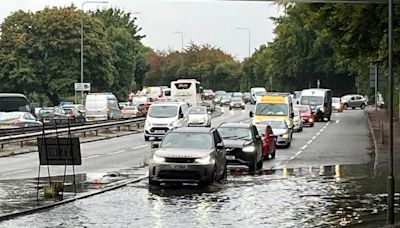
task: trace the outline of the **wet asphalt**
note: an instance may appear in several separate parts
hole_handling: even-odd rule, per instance
[[[317,123],[313,128],[304,128],[303,132],[294,133],[292,145],[289,149],[278,149],[276,159],[265,161],[263,170],[253,176],[248,174],[245,169],[231,169],[227,180],[214,186],[203,188],[189,186],[149,187],[146,180],[124,188],[73,203],[40,213],[6,221],[0,224],[7,227],[24,226],[44,227],[63,226],[67,227],[76,226],[157,227],[289,227],[332,227],[347,226],[374,227],[384,224],[385,216],[385,177],[376,175],[371,154],[372,146],[368,134],[366,119],[362,110],[349,110],[342,113],[334,113],[330,122]],[[138,134],[86,144],[82,144],[83,165],[75,170],[79,173],[91,176],[133,167],[141,167],[147,160],[150,143],[144,141],[142,134]],[[5,190],[8,183],[21,182],[26,178],[31,178],[37,176],[37,154],[27,154],[0,160],[0,197],[9,198],[10,192]],[[248,112],[252,107],[248,106],[246,110],[230,110],[223,108],[224,114],[212,120],[214,126],[224,122],[249,122]],[[146,166],[137,168],[136,172],[146,174]],[[63,169],[50,170],[55,175],[62,173]]]

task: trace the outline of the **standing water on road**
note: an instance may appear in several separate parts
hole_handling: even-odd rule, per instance
[[[117,190],[62,206],[48,211],[7,221],[0,224],[11,227],[21,226],[44,227],[62,226],[69,227],[75,226],[158,227],[263,227],[338,227],[342,226],[359,227],[376,227],[384,225],[386,213],[385,207],[386,197],[386,178],[374,176],[373,165],[362,165],[330,166],[295,168],[285,168],[277,170],[265,170],[257,175],[252,176],[239,172],[231,172],[226,182],[205,188],[199,188],[191,186],[149,187],[145,181]],[[398,202],[399,194],[395,200]]]

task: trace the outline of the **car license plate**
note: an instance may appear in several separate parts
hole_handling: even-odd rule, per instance
[[[226,156],[227,160],[234,160],[235,158],[235,156],[229,155]]]
[[[173,169],[181,170],[185,170],[188,169],[188,165],[171,165],[169,166]]]
[[[161,133],[162,134],[166,132],[163,130],[155,130],[155,133]]]

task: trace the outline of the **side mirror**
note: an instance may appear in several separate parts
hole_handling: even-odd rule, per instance
[[[298,100],[296,103],[296,104],[300,104]]]
[[[216,146],[217,149],[221,150],[225,148],[224,144],[222,143],[218,143]]]
[[[160,144],[161,143],[155,142],[154,142],[151,144],[151,148],[154,149],[159,148]]]
[[[254,114],[251,110],[249,113],[249,117],[254,117]]]
[[[271,138],[275,137],[273,133],[270,133],[269,136]]]
[[[184,117],[183,113],[180,113],[179,115],[179,119],[180,119]]]
[[[290,118],[294,118],[294,113],[291,113],[290,116]]]

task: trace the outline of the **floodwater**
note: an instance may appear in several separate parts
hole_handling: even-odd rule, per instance
[[[385,225],[386,211],[386,176],[376,176],[373,171],[373,165],[359,165],[308,167],[291,169],[287,168],[276,170],[264,170],[257,175],[251,176],[244,172],[231,172],[227,180],[214,186],[199,188],[195,186],[179,186],[149,187],[146,180],[128,186],[120,189],[78,201],[43,212],[1,222],[0,226],[11,227],[52,227],[56,226],[69,227],[83,226],[96,227],[203,227],[339,227],[343,226],[356,227],[379,227]],[[396,194],[396,214],[399,212],[399,194]]]

